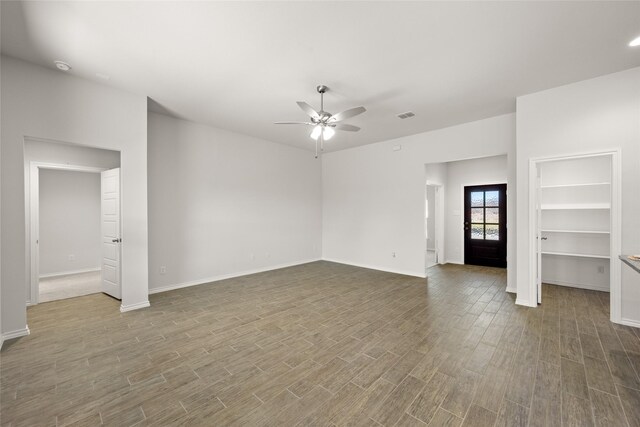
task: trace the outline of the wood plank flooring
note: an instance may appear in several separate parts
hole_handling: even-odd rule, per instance
[[[6,342],[1,354],[0,416],[1,426],[143,426],[147,425],[266,426],[320,425],[325,426],[640,426],[640,331],[608,322],[608,294],[544,285],[542,307],[535,309],[516,306],[512,295],[505,293],[505,270],[451,265],[431,267],[428,280],[325,262],[319,262],[153,295],[150,308],[121,314],[118,302],[100,294],[42,304],[27,309],[32,336]]]

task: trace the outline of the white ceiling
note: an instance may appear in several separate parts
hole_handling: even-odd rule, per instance
[[[631,39],[640,35],[640,2],[210,2],[43,2],[2,2],[2,53],[53,68],[53,60],[64,60],[73,66],[72,74],[151,97],[157,103],[151,109],[222,128],[304,148],[313,148],[306,127],[272,125],[274,121],[306,119],[294,102],[302,99],[319,109],[318,84],[327,84],[331,90],[325,98],[325,109],[332,113],[363,104],[369,111],[346,122],[363,127],[359,133],[340,132],[326,145],[329,151],[385,140],[515,111],[514,97],[640,65],[640,49],[626,46]],[[403,121],[394,116],[411,109],[417,116]],[[96,72],[111,76],[107,82],[96,77]]]

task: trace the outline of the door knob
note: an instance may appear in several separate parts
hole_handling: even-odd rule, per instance
[[[117,238],[119,239],[112,239],[112,242],[115,243],[121,242],[121,239]]]

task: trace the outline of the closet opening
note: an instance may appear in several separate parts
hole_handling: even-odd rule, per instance
[[[530,213],[535,259],[535,283],[538,303],[543,304],[544,285],[566,286],[610,293],[611,318],[619,314],[620,290],[620,281],[617,255],[620,251],[620,240],[618,158],[618,152],[605,152],[534,160],[530,170],[534,187]]]

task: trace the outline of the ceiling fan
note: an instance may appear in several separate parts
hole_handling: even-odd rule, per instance
[[[365,108],[361,106],[349,109],[334,115],[324,111],[324,94],[330,89],[324,85],[320,85],[316,88],[321,98],[321,106],[320,111],[315,111],[308,103],[299,100],[297,104],[310,118],[311,122],[299,122],[295,121],[279,122],[275,122],[275,124],[298,124],[314,126],[310,136],[316,143],[316,159],[318,156],[318,140],[321,152],[323,150],[324,141],[332,138],[335,133],[335,129],[353,132],[360,131],[359,127],[341,122],[346,119],[356,116],[365,112]]]

